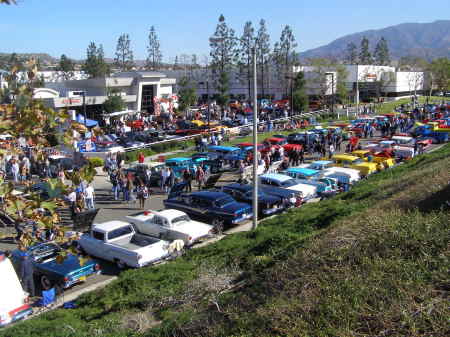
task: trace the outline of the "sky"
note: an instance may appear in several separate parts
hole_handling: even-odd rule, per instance
[[[252,21],[256,27],[262,17],[266,20],[272,44],[279,39],[281,31],[286,24],[291,26],[297,41],[299,52],[321,46],[345,35],[371,29],[376,29],[407,22],[431,22],[437,20],[447,19],[450,12],[450,0],[383,0],[371,1],[349,0],[322,0],[318,1],[290,0],[269,1],[265,0],[228,0],[224,1],[186,0],[155,1],[151,0],[79,0],[75,1],[63,0],[17,0],[17,5],[8,6],[0,5],[0,52],[35,53],[47,53],[55,57],[65,54],[73,59],[85,59],[86,49],[90,41],[103,45],[106,57],[113,58],[118,37],[123,33],[129,33],[135,59],[145,59],[149,28],[153,25],[160,39],[164,62],[173,62],[175,55],[188,54],[197,54],[201,62],[209,53],[209,37],[214,33],[220,14],[224,15],[227,23],[239,36],[246,21]]]

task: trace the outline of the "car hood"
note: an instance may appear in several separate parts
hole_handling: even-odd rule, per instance
[[[231,213],[244,213],[248,211],[251,211],[251,207],[248,204],[244,203],[237,202],[233,202],[224,206],[221,210]]]
[[[62,275],[67,275],[73,272],[75,272],[81,269],[85,269],[87,267],[93,267],[96,263],[92,260],[87,261],[83,266],[81,266],[78,257],[69,253],[62,263],[58,263],[55,258],[54,260],[47,262],[38,264],[40,269],[43,269],[55,273]]]
[[[202,237],[208,234],[213,228],[214,227],[201,222],[193,221],[192,220],[188,222],[182,222],[178,224],[174,225],[173,229],[177,231],[188,235],[192,237],[192,240]]]

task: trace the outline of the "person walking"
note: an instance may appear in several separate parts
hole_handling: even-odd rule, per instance
[[[22,262],[20,266],[20,276],[24,290],[29,293],[30,297],[34,297],[35,296],[34,271],[33,260],[29,257],[27,252],[25,251],[25,247],[22,246],[21,249],[23,253],[22,254]]]
[[[142,181],[139,186],[137,188],[137,197],[139,200],[139,204],[141,209],[144,209],[145,207],[145,201],[148,199],[149,195],[148,189]]]
[[[196,172],[196,180],[198,184],[198,189],[201,190],[201,186],[202,186],[205,174],[201,166],[198,166]]]
[[[167,167],[163,169],[161,173],[161,190],[165,193],[167,193],[167,188],[168,180],[170,177],[170,169]]]
[[[19,181],[20,168],[18,162],[14,157],[12,160],[11,168],[11,172],[13,177],[14,183],[18,183]]]
[[[86,188],[85,191],[85,197],[86,207],[89,209],[95,209],[94,202],[94,195],[95,197],[94,189],[91,183],[89,183]]]
[[[138,156],[138,160],[139,164],[143,164],[145,159],[144,154],[141,152],[139,152]]]
[[[183,173],[183,179],[186,184],[186,191],[188,192],[192,192],[192,174],[190,170],[189,169],[185,169]]]

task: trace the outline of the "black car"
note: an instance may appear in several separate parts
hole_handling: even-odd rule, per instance
[[[218,191],[201,191],[189,193],[183,193],[186,183],[181,183],[174,186],[171,190],[168,199],[164,200],[164,204],[165,208],[177,209],[186,213],[192,217],[196,217],[202,221],[211,223],[217,230],[221,230],[225,226],[239,223],[253,217],[252,207],[245,203],[238,202],[226,193]]]
[[[258,213],[261,215],[268,215],[276,213],[282,211],[285,207],[284,203],[282,198],[278,196],[270,195],[258,189]],[[222,187],[222,191],[232,196],[235,200],[246,203],[252,205],[253,199],[253,190],[252,185],[235,183],[233,183]]]
[[[146,171],[149,169],[149,165],[145,164],[138,164],[129,168],[124,169],[125,174],[131,173],[136,182],[138,177],[145,184],[149,187],[154,186],[159,186],[161,179],[161,175],[163,168],[166,168],[164,163],[153,165],[153,162],[150,166],[151,175],[149,180]]]
[[[301,193],[299,192],[294,191],[274,186],[269,186],[259,185],[258,190],[269,195],[280,197],[282,200],[285,208],[293,207],[298,206],[302,203]]]
[[[290,144],[296,144],[305,145],[307,141],[307,137],[309,142],[311,144],[312,144],[317,141],[318,141],[319,136],[317,134],[311,133],[291,133],[293,134],[289,134],[287,138],[287,142]]]

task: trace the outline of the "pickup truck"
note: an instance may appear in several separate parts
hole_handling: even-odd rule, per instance
[[[213,234],[213,226],[197,221],[191,220],[187,214],[178,210],[172,209],[167,209],[160,211],[146,211],[133,214],[125,217],[127,220],[134,225],[138,232],[143,234],[166,239],[170,241],[175,240],[183,240],[186,246],[190,246],[201,239]]]
[[[169,243],[166,241],[136,233],[132,225],[126,222],[120,221],[111,221],[103,223],[94,224],[89,234],[82,235],[78,242],[81,249],[86,253],[93,256],[116,263],[119,269],[123,269],[126,267],[140,267],[154,263],[163,259],[169,256]]]

